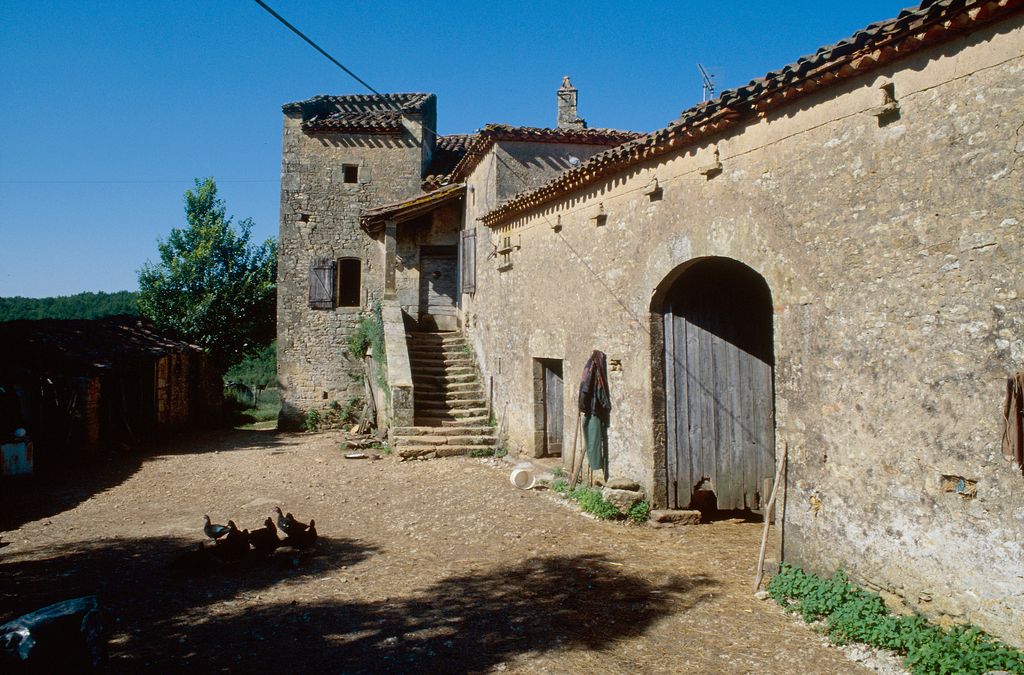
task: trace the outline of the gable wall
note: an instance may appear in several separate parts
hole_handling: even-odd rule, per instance
[[[492,230],[478,226],[477,293],[463,298],[468,329],[513,446],[530,451],[534,437],[532,358],[564,359],[566,448],[571,447],[577,384],[584,361],[594,348],[622,362],[622,371],[610,373],[613,409],[609,436],[611,473],[638,479],[656,502],[665,502],[664,437],[652,403],[652,370],[651,301],[657,287],[677,266],[704,256],[724,256],[744,263],[765,277],[774,302],[777,455],[789,447],[784,557],[820,573],[845,568],[861,581],[901,597],[924,612],[972,621],[1018,645],[1024,645],[1022,578],[1024,567],[1024,478],[1000,453],[1005,377],[1024,368],[1024,254],[1022,250],[1024,143],[1024,33],[1018,16],[806,98],[715,139],[623,172]],[[870,111],[881,104],[880,85],[893,82],[902,117],[883,126]],[[485,255],[506,234],[523,247],[510,255],[512,268],[503,272]],[[943,474],[977,480],[975,500],[944,491]],[[708,180],[698,170],[712,163],[716,141],[724,172]],[[663,187],[663,199],[651,202],[644,190],[655,176]],[[601,204],[608,218],[602,227],[589,219]],[[468,207],[466,226],[475,226],[477,215]]]

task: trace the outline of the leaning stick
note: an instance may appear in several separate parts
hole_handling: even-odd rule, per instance
[[[570,490],[574,488],[582,472],[583,465],[587,455],[585,448],[581,448],[580,456],[578,462],[574,462],[572,473],[570,480],[569,487]]]
[[[761,541],[755,578],[753,586],[754,593],[758,591],[763,577],[763,569],[766,552],[770,521],[770,517],[778,492],[779,487],[788,456],[788,442],[784,444],[784,451],[783,456],[777,468],[775,479],[770,497],[764,511],[764,524]]]
[[[571,474],[575,467],[576,451],[580,425],[581,411],[578,411],[576,424],[574,430],[574,437],[570,456],[569,469]]]

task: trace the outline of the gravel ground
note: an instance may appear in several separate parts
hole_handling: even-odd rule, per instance
[[[549,491],[518,491],[508,480],[509,465],[497,460],[454,458],[417,462],[343,458],[339,432],[311,435],[235,430],[168,444],[141,458],[98,464],[69,479],[5,487],[0,522],[7,547],[0,550],[0,622],[67,597],[96,593],[109,612],[110,671],[296,672],[590,672],[841,673],[872,672],[785,615],[773,602],[755,600],[750,591],[761,528],[757,523],[726,521],[686,528],[661,529],[595,520],[576,513]],[[172,562],[202,541],[202,515],[256,529],[277,504],[304,520],[315,517],[321,541],[305,554],[281,548],[270,559],[253,558],[186,573],[172,571]]]

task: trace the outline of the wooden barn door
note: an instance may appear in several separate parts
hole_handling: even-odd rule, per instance
[[[664,311],[667,463],[670,506],[681,508],[689,506],[696,490],[714,491],[718,509],[760,509],[774,475],[774,442],[772,312],[770,292],[763,279],[752,270],[734,260],[712,259],[696,263],[671,286]]]

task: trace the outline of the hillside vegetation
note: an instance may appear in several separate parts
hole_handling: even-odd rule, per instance
[[[12,297],[0,298],[0,322],[23,319],[91,319],[123,314],[138,315],[137,293],[128,291],[121,291],[113,293],[95,292],[84,292],[73,295],[42,298]]]

